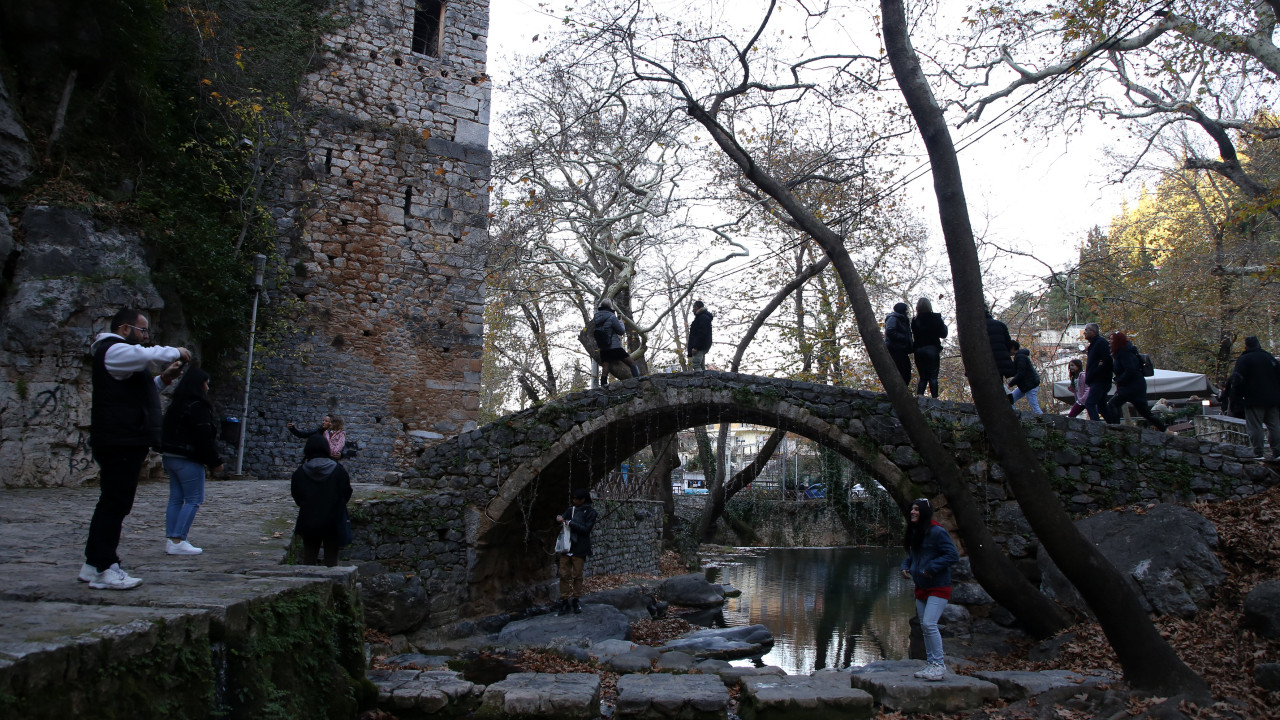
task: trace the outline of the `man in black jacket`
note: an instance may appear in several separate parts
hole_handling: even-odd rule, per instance
[[[556,516],[556,521],[567,525],[570,531],[570,547],[567,553],[558,558],[561,598],[558,614],[563,615],[570,611],[580,614],[581,608],[579,599],[582,593],[582,582],[585,560],[592,554],[591,543],[591,533],[598,516],[591,503],[590,492],[584,488],[574,489],[571,495],[571,505],[563,514]]]
[[[1016,372],[1010,351],[1013,341],[1006,324],[996,319],[989,310],[986,315],[986,325],[989,342],[997,368],[1001,376],[1005,378],[1012,378]]]
[[[1118,422],[1118,416],[1114,417],[1107,402],[1107,397],[1111,390],[1113,379],[1113,359],[1108,342],[1102,337],[1097,323],[1090,323],[1085,326],[1084,334],[1088,345],[1085,372],[1089,392],[1085,402],[1085,408],[1091,420],[1103,419],[1110,423]]]
[[[893,305],[893,311],[886,317],[884,328],[886,346],[902,378],[903,382],[909,385],[911,376],[911,367],[910,358],[914,348],[910,319],[907,314],[909,309],[906,303],[900,302]]]
[[[1280,456],[1280,368],[1275,357],[1261,349],[1257,336],[1250,336],[1245,339],[1245,349],[1238,359],[1233,371],[1231,383],[1233,404],[1239,401],[1244,406],[1247,433],[1256,459],[1264,459],[1264,427],[1274,457]]]
[[[90,447],[94,459],[100,468],[100,496],[91,521],[85,552],[86,561],[77,578],[95,589],[128,590],[142,582],[121,569],[117,552],[124,518],[131,512],[139,475],[150,448],[160,444],[162,419],[158,389],[169,384],[182,369],[178,362],[188,362],[192,354],[182,347],[142,346],[150,338],[148,318],[136,309],[122,309],[111,319],[110,332],[99,333],[92,346],[92,397]],[[154,377],[147,370],[152,363],[165,363],[170,365],[162,375]]]
[[[693,303],[694,317],[690,326],[687,344],[691,367],[698,370],[705,370],[705,357],[712,344],[712,323],[713,315],[706,309],[704,304],[700,299]]]

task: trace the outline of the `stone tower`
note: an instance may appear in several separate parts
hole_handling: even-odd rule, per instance
[[[254,378],[245,455],[245,469],[264,478],[289,474],[301,458],[301,442],[285,431],[286,421],[313,427],[327,411],[344,418],[348,437],[361,443],[360,457],[347,463],[354,476],[370,482],[410,466],[425,444],[474,428],[478,410],[483,326],[484,273],[488,243],[490,81],[486,73],[487,0],[347,0],[334,11],[347,25],[323,38],[324,67],[305,78],[301,92],[318,118],[307,137],[308,165],[284,193],[276,215],[289,268],[270,295],[299,302],[296,333],[266,356]]]

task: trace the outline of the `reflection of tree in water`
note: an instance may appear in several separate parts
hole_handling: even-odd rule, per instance
[[[789,549],[775,548],[726,568],[724,579],[743,590],[743,596],[726,610],[726,618],[731,625],[763,623],[774,633],[776,644],[768,659],[791,672],[806,672],[825,667],[861,664],[877,659],[905,657],[908,639],[909,620],[914,611],[908,584],[896,575],[897,555],[893,549],[840,548],[812,549]]]

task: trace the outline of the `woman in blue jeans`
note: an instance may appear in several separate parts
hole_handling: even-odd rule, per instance
[[[938,621],[951,595],[950,567],[958,560],[958,553],[947,531],[932,518],[933,511],[928,499],[913,500],[903,544],[908,554],[901,566],[903,576],[913,580],[915,587],[914,593],[926,651],[927,666],[914,676],[930,681],[941,681],[946,673],[941,637],[938,627]]]
[[[210,375],[198,367],[187,371],[175,390],[173,400],[164,416],[161,443],[162,462],[170,478],[170,498],[166,513],[166,553],[174,555],[194,555],[202,553],[202,549],[194,546],[187,539],[197,511],[204,500],[206,466],[218,471],[222,465],[217,442],[217,435],[212,404],[208,397]]]

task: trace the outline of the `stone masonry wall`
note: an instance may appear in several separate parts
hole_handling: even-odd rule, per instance
[[[762,547],[822,547],[850,545],[856,542],[847,532],[830,503],[823,500],[789,501],[772,500],[758,501],[764,511],[752,517],[752,526],[757,538],[755,545]],[[707,495],[676,495],[676,515],[684,521],[687,527],[695,527],[707,499]],[[716,521],[714,544],[739,546],[743,542],[721,517]],[[735,501],[731,500],[729,505],[732,510]]]
[[[456,0],[445,4],[438,57],[413,52],[414,0],[348,0],[333,11],[348,24],[322,39],[323,66],[305,79],[301,92],[318,117],[305,140],[309,159],[282,194],[275,216],[288,266],[269,294],[301,303],[300,310],[283,309],[284,303],[268,304],[263,312],[284,312],[296,332],[263,354],[252,397],[244,466],[257,476],[285,476],[298,462],[301,443],[283,430],[287,421],[313,427],[326,412],[345,419],[348,437],[361,443],[360,458],[349,465],[358,480],[381,481],[388,472],[405,471],[426,445],[474,427],[478,411],[490,170],[488,136],[490,84],[485,65],[488,8],[486,0]]]
[[[475,512],[467,508],[461,495],[454,492],[427,493],[401,488],[387,488],[369,492],[366,488],[358,492],[349,505],[354,543],[343,551],[344,563],[376,562],[391,571],[417,574],[427,594],[429,609],[425,627],[442,628],[462,619],[459,612],[469,596],[468,575],[470,548],[466,522]],[[599,500],[595,504],[600,517],[592,533],[593,555],[584,568],[585,575],[620,573],[657,573],[660,554],[662,510],[660,502]],[[554,559],[546,552],[546,586],[555,582]],[[551,538],[549,534],[543,553],[550,550]]]

